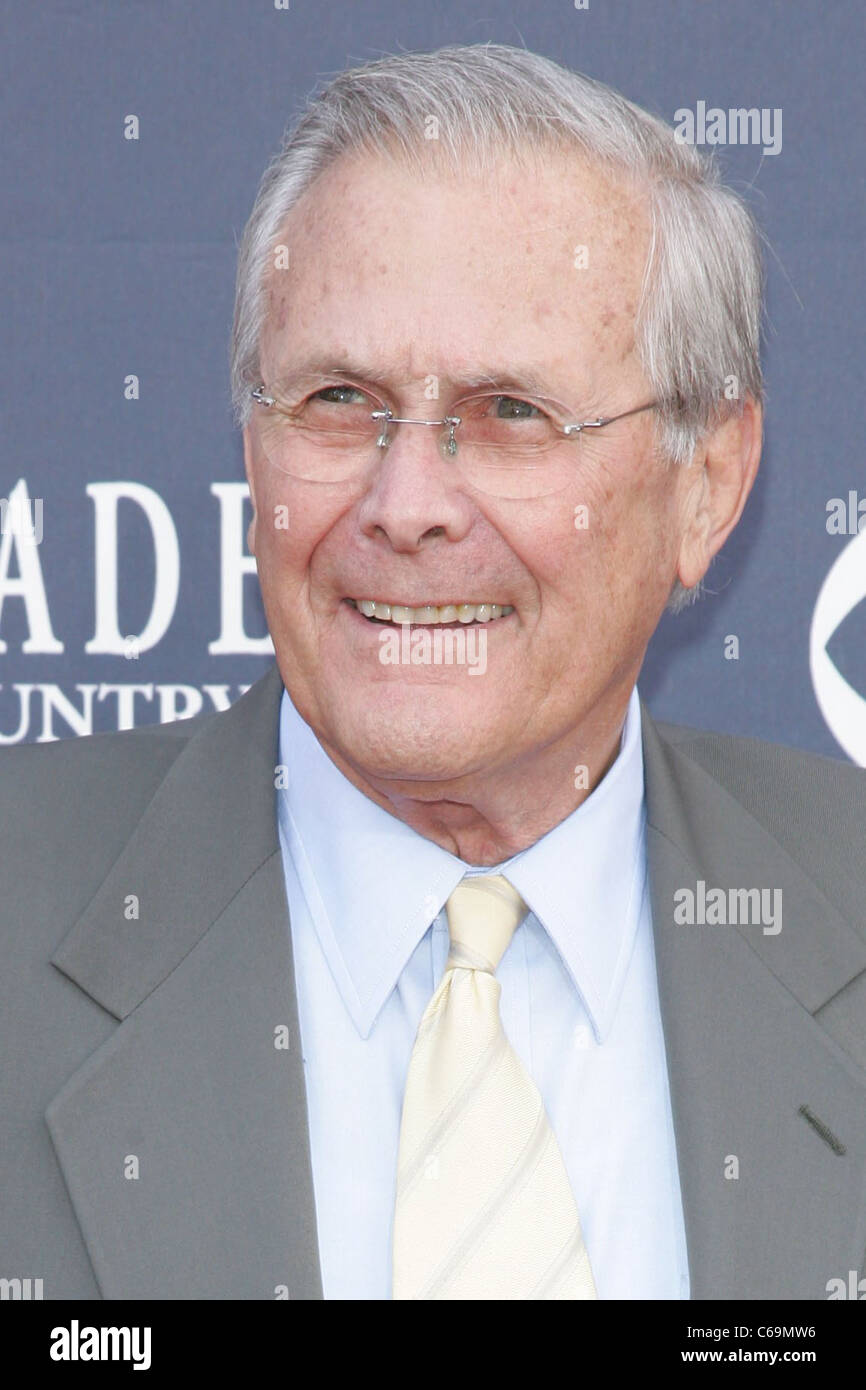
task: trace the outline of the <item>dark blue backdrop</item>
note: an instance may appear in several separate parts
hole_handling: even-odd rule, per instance
[[[238,492],[217,485],[243,483],[241,450],[228,405],[227,354],[237,244],[263,167],[311,86],[348,64],[392,51],[486,40],[522,44],[610,83],[671,122],[681,107],[756,107],[782,111],[782,148],[766,157],[753,145],[720,148],[727,177],[749,197],[769,238],[767,444],[761,475],[743,521],[709,575],[714,596],[660,626],[639,687],[658,716],[866,760],[866,605],[862,599],[866,536],[855,535],[858,504],[866,515],[864,359],[864,26],[861,0],[835,0],[829,9],[807,0],[591,0],[584,10],[568,0],[444,0],[428,6],[404,1],[241,0],[15,3],[2,4],[0,177],[2,260],[0,276],[0,497],[9,498],[21,480],[42,505],[42,540],[28,555],[30,607],[16,593],[19,556],[8,535],[0,552],[0,739],[67,737],[77,730],[57,709],[92,707],[92,728],[116,728],[122,717],[117,687],[143,686],[132,695],[135,723],[152,722],[200,695],[207,709],[254,681],[271,659],[254,644],[266,632],[254,578],[237,578]],[[180,548],[180,586],[173,618],[163,638],[148,651],[87,652],[95,631],[96,501],[89,484],[145,484],[168,509]],[[137,634],[150,613],[154,573],[152,539],[139,508],[125,500],[118,508],[119,632]],[[845,555],[827,604],[831,669],[815,685],[810,672],[810,631],[818,595],[832,566]],[[244,627],[251,650],[211,650],[221,631],[221,562],[229,589],[244,588]],[[828,529],[828,504],[854,493],[844,535]],[[739,638],[739,659],[725,659],[725,638]],[[34,609],[34,565],[47,606]],[[124,138],[128,116],[138,117],[139,139]],[[138,377],[138,399],[127,399],[129,376]]]

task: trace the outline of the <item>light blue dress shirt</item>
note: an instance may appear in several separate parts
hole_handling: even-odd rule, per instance
[[[526,850],[493,869],[474,869],[386,812],[352,785],[331,761],[284,691],[280,715],[280,761],[287,769],[287,787],[277,793],[279,830],[291,922],[324,1297],[349,1300],[390,1299],[392,1223],[402,1097],[417,1026],[444,970],[449,945],[445,901],[466,872],[504,872],[530,907],[498,968],[503,1029],[538,1087],[567,1166],[600,1299],[687,1299],[689,1285],[684,1226],[654,959],[646,864],[643,766],[638,695],[633,690],[618,755],[607,774],[577,810]]]

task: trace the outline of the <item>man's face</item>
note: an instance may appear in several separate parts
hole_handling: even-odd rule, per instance
[[[570,459],[569,482],[556,494],[514,501],[474,491],[437,446],[439,431],[411,425],[393,426],[393,442],[354,483],[325,484],[299,480],[277,470],[261,450],[262,407],[256,406],[244,440],[255,515],[249,531],[280,671],[296,707],[322,740],[365,776],[426,781],[508,773],[562,740],[604,729],[606,711],[623,705],[675,577],[682,508],[677,469],[653,458],[651,411],[558,445]],[[310,359],[327,358],[334,367],[364,365],[390,384],[387,402],[398,416],[439,420],[479,374],[513,379],[527,369],[580,420],[615,415],[652,399],[635,353],[634,322],[648,245],[648,218],[640,198],[592,168],[554,155],[533,173],[507,160],[490,177],[416,176],[369,156],[341,161],[295,207],[278,239],[289,247],[289,268],[272,272],[261,352],[261,379],[270,385]],[[486,671],[472,676],[469,665],[382,664],[381,626],[362,617],[350,598],[410,606],[485,603],[513,607],[513,613],[486,623]],[[438,382],[438,399],[429,399],[430,378]]]

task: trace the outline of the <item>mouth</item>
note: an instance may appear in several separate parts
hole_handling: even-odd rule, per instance
[[[355,610],[368,622],[401,626],[405,624],[424,626],[464,626],[495,623],[506,618],[514,612],[514,606],[488,602],[460,602],[441,605],[431,604],[412,606],[369,599],[345,598],[344,602]]]

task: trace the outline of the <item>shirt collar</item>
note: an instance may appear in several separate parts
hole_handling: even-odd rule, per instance
[[[632,691],[621,736],[619,753],[603,779],[581,805],[537,842],[498,868],[520,893],[552,941],[584,1002],[598,1041],[603,1042],[613,1022],[632,952],[646,889],[644,775],[639,696],[636,687]]]
[[[602,781],[576,810],[532,846],[492,869],[470,866],[396,818],[353,786],[327,755],[284,691],[280,711],[280,763],[287,769],[286,787],[277,794],[282,853],[289,852],[323,951],[347,1009],[361,1035],[366,1038],[413,951],[465,873],[505,872],[552,940],[586,1006],[597,1037],[602,1041],[613,1019],[638,923],[645,865],[642,752],[638,693],[635,687],[630,698],[619,753]]]

